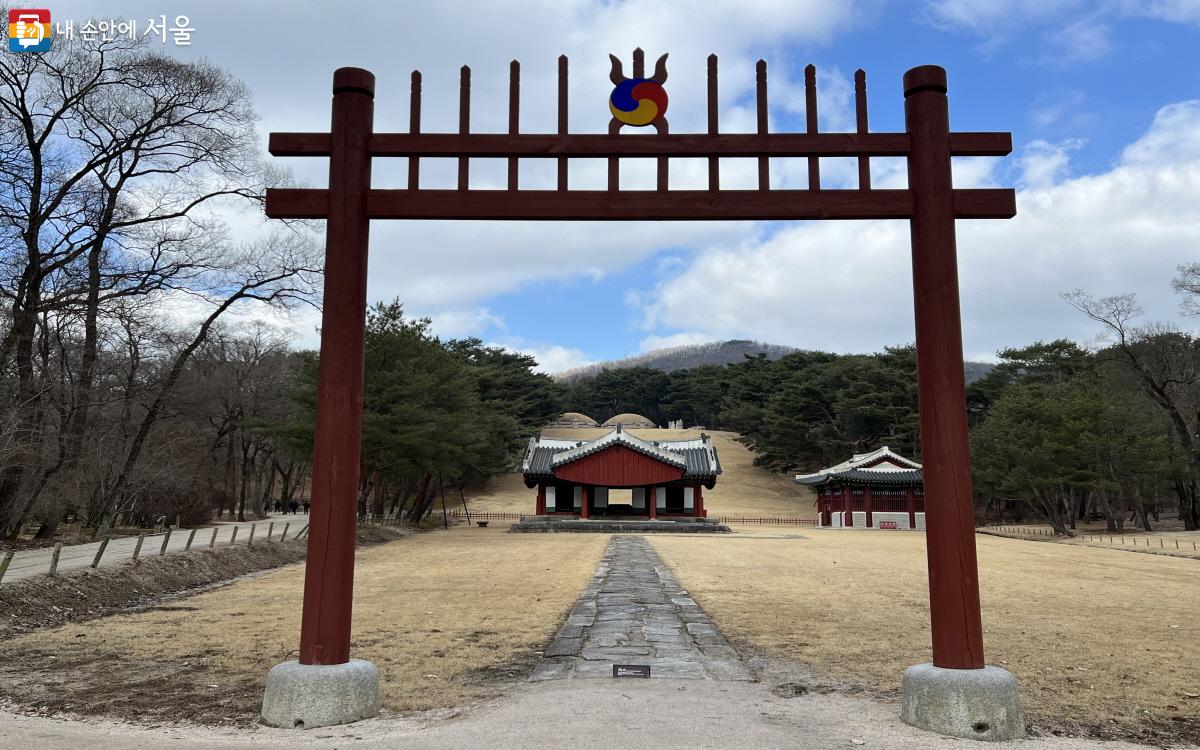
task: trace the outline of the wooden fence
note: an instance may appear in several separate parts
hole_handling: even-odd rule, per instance
[[[259,527],[265,527],[265,534],[257,537],[259,543],[276,542],[305,538],[310,525],[290,522],[269,521],[251,524],[247,527],[212,526],[211,535],[208,528],[181,529],[169,528],[162,534],[141,533],[136,538],[130,556],[127,542],[134,537],[105,537],[97,543],[65,546],[60,542],[55,544],[48,563],[35,556],[27,563],[18,559],[14,562],[15,550],[8,550],[0,561],[0,583],[11,569],[29,575],[36,573],[35,567],[42,567],[48,575],[57,575],[60,567],[64,562],[67,569],[87,567],[94,569],[99,567],[110,547],[110,543],[121,542],[122,549],[113,551],[110,558],[115,554],[136,562],[147,555],[145,541],[150,538],[152,555],[161,557],[171,553],[190,552],[194,547],[213,548],[230,546],[239,543],[239,531],[244,529],[246,533],[241,536],[241,544],[252,547]],[[182,546],[171,547],[171,540],[181,538],[185,533],[187,538]],[[217,538],[225,528],[232,528],[226,540]],[[300,528],[292,532],[293,525]]]

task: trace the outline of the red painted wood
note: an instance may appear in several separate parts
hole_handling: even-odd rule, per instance
[[[759,59],[756,64],[756,118],[757,134],[761,136],[768,135],[767,67],[765,60]],[[762,191],[769,190],[769,158],[765,156],[758,156],[758,189]]]
[[[872,488],[868,485],[864,487],[864,500],[865,524],[867,528],[873,528],[873,495]]]
[[[654,483],[662,483],[681,480],[684,470],[632,450],[622,445],[614,445],[575,461],[558,467],[554,474],[559,480],[585,484],[622,488]]]
[[[955,213],[952,184],[946,72],[938,66],[923,66],[909,70],[904,76],[906,128],[913,142],[908,162],[909,184],[913,194],[914,214],[911,223],[918,377],[929,577],[933,663],[938,667],[960,669],[983,668],[984,661],[967,426],[955,236]]]
[[[590,519],[591,487],[585,485],[581,487],[581,518],[586,519]]]
[[[806,121],[807,134],[815,135],[819,132],[818,123],[818,111],[816,85],[816,70],[814,65],[808,64],[805,69]],[[821,186],[820,175],[820,165],[819,158],[811,155],[808,159],[808,189],[813,190],[819,190]]]
[[[653,157],[662,156],[707,157],[907,156],[911,147],[907,133],[767,133],[766,127],[765,90],[765,64],[762,71],[759,117],[760,132],[753,134],[685,134],[663,135],[639,134],[520,134],[376,133],[370,140],[371,155],[382,157],[456,157],[460,156],[502,158],[516,155],[523,158],[606,157]],[[953,156],[1005,156],[1012,152],[1011,132],[957,132],[949,136]],[[269,135],[269,152],[275,156],[302,157],[329,156],[330,140],[328,133],[275,132]]]
[[[519,130],[520,75],[520,62],[514,59],[510,64],[509,126],[508,130],[509,134],[517,134]],[[510,157],[508,161],[508,189],[514,191],[518,189],[518,158]]]
[[[646,498],[649,519],[653,520],[657,518],[657,488],[652,486],[647,488]]]
[[[842,490],[843,512],[844,516],[843,521],[844,526],[853,527],[853,502],[852,489],[848,486],[843,486]]]
[[[568,132],[568,59],[566,55],[561,55],[558,59],[558,135],[565,136]],[[564,157],[560,157],[557,163],[557,190],[564,191],[568,190],[568,160]]]
[[[411,75],[410,84],[410,134],[420,134],[422,87],[422,74],[418,71],[414,70]],[[419,187],[419,157],[413,155],[409,160],[408,188],[416,191]]]
[[[914,214],[912,192],[905,190],[722,190],[715,194],[705,190],[651,191],[620,191],[615,188],[609,191],[505,190],[371,190],[369,198],[369,217],[375,219],[534,220],[737,220],[908,219]],[[953,191],[953,206],[957,218],[1011,218],[1015,213],[1015,191],[1008,189],[960,189]],[[327,191],[319,189],[267,189],[266,214],[272,218],[324,218],[327,213]]]
[[[906,496],[907,510],[909,517],[909,529],[917,529],[916,519],[915,516],[916,512],[915,489],[912,487],[908,487],[906,491]]]
[[[538,489],[535,510],[536,515],[545,515],[546,511],[546,487],[544,483],[538,483]]]
[[[311,492],[312,496],[303,600],[299,661],[303,664],[342,664],[349,660],[356,521],[356,489],[359,483],[368,241],[367,197],[370,187],[371,159],[366,147],[373,125],[374,76],[365,70],[344,67],[334,73],[323,311]]]
[[[866,74],[864,70],[860,69],[855,72],[856,131],[860,134],[868,133],[868,117],[866,87]],[[858,162],[859,188],[864,190],[870,189],[871,179],[869,157],[860,156]]]
[[[470,105],[471,71],[469,66],[463,65],[460,71],[459,125],[459,137],[468,137],[470,126]],[[467,190],[469,185],[469,157],[460,154],[458,161],[458,190]]]
[[[719,130],[718,119],[718,57],[712,53],[707,60],[707,133],[711,136],[717,135]],[[720,182],[719,173],[719,158],[711,155],[708,160],[708,189],[714,191],[719,189]]]

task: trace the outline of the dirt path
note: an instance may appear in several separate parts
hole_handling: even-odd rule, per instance
[[[272,516],[265,520],[250,522],[218,522],[212,527],[198,529],[192,547],[207,547],[212,541],[217,547],[235,542],[243,545],[249,538],[249,527],[255,526],[256,540],[265,540],[269,525],[274,523],[273,537],[277,539],[286,524],[291,524],[288,533],[289,539],[309,522],[306,514]],[[8,582],[48,572],[54,548],[40,548],[16,553],[3,579]],[[58,570],[63,571],[85,567],[91,564],[101,542],[63,546],[59,559]],[[100,563],[101,568],[132,557],[138,537],[122,537],[110,539]],[[144,538],[139,557],[159,556],[165,533],[148,535]],[[191,532],[188,528],[172,531],[166,551],[170,553],[183,551]]]
[[[509,696],[448,720],[383,719],[303,732],[262,728],[241,732],[195,727],[162,727],[147,729],[94,720],[84,723],[0,714],[0,746],[35,750],[86,747],[90,750],[123,750],[148,747],[187,750],[309,748],[316,750],[362,750],[490,748],[600,748],[629,747],[676,748],[798,748],[806,750],[858,747],[892,750],[977,750],[979,742],[941,738],[902,724],[896,704],[840,695],[810,694],[792,698],[775,696],[763,684],[701,680],[608,680],[530,682]],[[1001,745],[1016,750],[1144,750],[1144,746],[1060,738],[1040,738]]]

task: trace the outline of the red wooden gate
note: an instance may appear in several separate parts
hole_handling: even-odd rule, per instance
[[[946,72],[936,65],[913,68],[904,75],[906,132],[868,132],[865,73],[855,74],[857,132],[818,133],[815,68],[806,68],[807,133],[768,133],[766,62],[757,65],[757,134],[719,134],[717,112],[717,57],[708,59],[708,128],[705,134],[669,134],[663,120],[652,136],[622,137],[615,117],[607,135],[567,133],[567,58],[559,57],[557,134],[519,134],[519,63],[510,69],[509,133],[470,134],[470,69],[462,67],[459,133],[420,132],[421,78],[413,72],[409,133],[373,132],[374,75],[365,70],[345,67],[334,72],[331,130],[327,133],[272,133],[269,148],[274,156],[329,156],[330,173],[328,189],[275,189],[267,191],[266,212],[272,218],[327,219],[325,284],[310,531],[299,659],[302,664],[338,664],[348,661],[361,423],[368,233],[369,219],[660,220],[908,219],[911,230],[934,665],[946,668],[984,667],[967,431],[954,220],[961,218],[1010,218],[1016,214],[1012,189],[953,189],[951,156],[1003,156],[1011,152],[1011,134],[949,131]],[[709,169],[707,190],[670,190],[667,161],[672,157],[708,157]],[[608,158],[608,190],[571,190],[566,165],[571,157]],[[804,190],[771,190],[769,157],[807,157],[810,186]],[[749,157],[758,159],[758,190],[729,190],[720,188],[720,157]],[[868,159],[873,156],[907,157],[909,189],[872,189]],[[656,158],[658,166],[657,190],[622,190],[618,184],[621,157]],[[469,190],[471,157],[507,158],[508,184],[505,190]],[[457,157],[458,189],[422,189],[419,184],[420,157]],[[558,165],[556,190],[520,190],[517,165],[522,158],[552,158]],[[858,189],[822,189],[819,157],[857,157],[859,169]],[[372,157],[407,157],[410,175],[406,189],[372,189]],[[640,50],[634,53],[634,78],[644,77],[644,59]]]

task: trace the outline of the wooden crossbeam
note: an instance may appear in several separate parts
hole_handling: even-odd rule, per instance
[[[552,134],[526,134],[376,133],[369,138],[370,155],[384,157],[482,157],[493,158],[632,157],[808,157],[907,156],[910,151],[910,138],[906,133],[736,134],[611,135],[607,134],[564,135]],[[1011,133],[1002,132],[963,132],[950,134],[950,148],[952,156],[1005,156],[1012,151]],[[328,156],[331,151],[329,133],[271,133],[268,149],[273,156]]]
[[[913,216],[913,196],[910,190],[727,190],[714,193],[706,190],[653,191],[461,190],[399,190],[373,189],[368,193],[367,212],[370,219],[488,220],[803,220],[826,219],[907,219]],[[328,191],[323,189],[268,189],[265,212],[273,219],[322,219],[328,215]],[[1000,219],[1015,216],[1015,192],[1010,189],[955,189],[953,199],[956,219]]]

